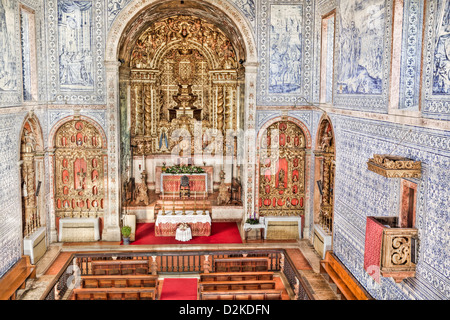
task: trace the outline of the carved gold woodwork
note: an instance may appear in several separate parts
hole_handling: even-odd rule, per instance
[[[143,155],[162,153],[171,153],[174,148],[183,149],[174,152],[192,153],[206,152],[208,146],[216,151],[225,149],[202,137],[219,135],[225,137],[227,129],[236,130],[238,113],[237,107],[238,67],[235,51],[226,35],[217,27],[198,17],[178,15],[166,18],[154,23],[139,36],[130,55],[130,64],[131,144],[135,146],[134,155]],[[195,145],[194,136],[195,132],[202,138],[201,147]],[[191,139],[182,139],[178,136],[189,134]],[[220,143],[225,143],[225,139],[220,139]],[[211,134],[211,130],[219,131]]]
[[[379,267],[381,276],[386,277],[391,277],[398,283],[406,278],[415,276],[416,270],[417,249],[418,237],[418,229],[414,228],[405,228],[399,227],[399,221],[398,217],[370,217],[377,221],[382,228],[381,241],[379,252],[374,252],[374,254],[379,254],[380,259],[376,266]],[[368,247],[367,243],[368,239],[366,236],[366,248]],[[369,243],[370,247],[375,243]]]
[[[320,159],[322,189],[321,200],[319,210],[319,223],[325,232],[332,233],[333,217],[333,202],[334,176],[335,166],[334,161],[335,157],[334,152],[334,138],[331,123],[325,118],[321,123],[319,128],[318,149],[314,151],[315,156]]]
[[[142,182],[137,184],[136,186],[136,190],[135,203],[139,205],[143,201],[144,205],[148,205],[149,203],[148,191],[147,180],[147,174],[145,170],[141,172],[141,178]]]
[[[86,121],[82,120],[72,120],[62,125],[56,133],[55,164],[55,211],[57,217],[94,217],[101,216],[103,212],[105,195],[104,176],[104,154],[102,150],[102,138],[99,132],[93,125]]]
[[[369,159],[368,164],[368,168],[369,170],[388,178],[421,178],[421,162],[412,160],[404,157],[396,156],[375,154],[373,158]]]
[[[23,233],[24,237],[28,236],[41,226],[39,214],[37,209],[36,192],[36,166],[35,162],[37,147],[37,129],[34,120],[31,118],[26,120],[24,124],[21,139],[21,157],[22,163],[21,167],[22,191],[22,201]]]
[[[225,179],[225,172],[222,170],[220,173],[220,178],[221,182],[219,186],[219,193],[217,199],[217,205],[221,205],[222,204],[227,203],[230,197],[229,193],[229,189],[227,185],[226,185],[224,181]]]
[[[260,176],[259,183],[259,213],[263,216],[296,216],[304,214],[305,184],[305,138],[301,129],[293,123],[288,121],[283,121],[272,124],[264,133],[259,157]]]
[[[334,153],[334,140],[332,128],[331,123],[326,119],[324,119],[321,123],[319,129],[319,135],[318,144],[317,148],[316,153]]]
[[[23,188],[22,192],[23,200],[23,232],[24,236],[27,236],[34,232],[36,229],[40,227],[40,220],[37,216],[37,210],[35,194],[36,190],[35,178],[36,174],[35,169],[35,152],[28,152],[26,153],[22,153],[22,170]]]
[[[205,49],[206,53],[211,56],[210,60],[214,63],[213,67],[216,69],[232,69],[237,67],[236,54],[232,46],[230,41],[220,29],[204,20],[193,16],[184,16],[180,15],[170,17],[159,21],[155,23],[150,27],[139,37],[131,54],[131,61],[130,65],[132,68],[147,69],[157,69],[162,49],[162,48],[181,43],[184,45],[178,47],[180,54],[187,54],[192,53],[192,49],[188,44],[192,43]]]
[[[380,272],[383,277],[392,277],[396,282],[400,282],[407,277],[415,277],[416,264],[412,260],[412,252],[413,248],[412,244],[413,238],[418,238],[418,230],[411,228],[385,228],[383,231],[383,241]]]

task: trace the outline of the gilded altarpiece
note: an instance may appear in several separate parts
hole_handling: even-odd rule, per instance
[[[259,157],[259,216],[302,216],[304,213],[305,199],[305,137],[302,130],[294,123],[287,121],[280,121],[271,125],[263,132]]]
[[[41,175],[43,170],[42,166],[43,152],[42,139],[39,126],[36,119],[32,116],[27,118],[23,126],[21,141],[21,164],[22,208],[22,220],[23,236],[27,237],[43,225],[44,219],[40,214],[43,210],[43,205],[39,203],[42,197],[39,197],[42,181]]]
[[[140,35],[133,48],[130,58],[130,121],[131,144],[136,147],[134,155],[144,155],[169,153],[176,147],[182,149],[184,153],[198,154],[204,152],[215,136],[225,137],[228,130],[236,130],[238,121],[238,81],[240,70],[235,51],[230,41],[220,29],[203,19],[189,16],[174,16],[155,22]],[[212,153],[222,150],[223,143],[219,146],[215,145]],[[196,143],[191,137],[201,137],[201,143]],[[189,136],[190,140],[181,137]],[[225,138],[219,141],[225,142]]]
[[[64,124],[58,129],[55,139],[55,208],[56,216],[61,218],[68,217],[98,217],[103,215],[105,194],[104,168],[105,158],[102,137],[97,128],[89,122],[82,120],[73,120]]]
[[[320,196],[320,200],[318,199],[317,204],[315,198],[315,222],[321,226],[324,232],[331,235],[333,226],[334,196],[334,186],[335,164],[335,145],[333,129],[329,119],[323,119],[319,127],[318,133],[317,148],[314,152],[316,161],[317,170],[315,178]]]

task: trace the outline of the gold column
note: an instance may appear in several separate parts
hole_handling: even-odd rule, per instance
[[[137,136],[142,135],[140,136],[144,135],[144,108],[142,92],[142,85],[140,84],[133,84],[134,90],[133,90],[135,97],[135,101],[134,99],[135,104],[134,106],[136,119],[135,124],[135,135]]]
[[[151,89],[152,91],[152,86],[148,84],[145,84],[143,90],[143,99],[144,121],[144,132],[145,136],[150,136],[151,134],[152,122],[152,96]]]
[[[23,161],[22,168],[22,175],[24,182],[23,196],[24,206],[24,236],[27,236],[33,233],[36,229],[40,227],[40,222],[37,216],[37,211],[35,195],[36,190],[35,181],[34,153],[23,153],[22,156]]]
[[[217,93],[217,129],[221,131],[222,132],[224,132],[224,112],[225,108],[224,91],[224,87],[222,86],[218,86],[216,87]]]
[[[325,156],[322,163],[323,173],[323,191],[322,200],[320,208],[321,216],[321,224],[324,230],[331,232],[332,230],[332,221],[333,207],[332,194],[329,192],[333,185],[333,179],[332,175],[333,169],[333,156]]]
[[[233,127],[233,88],[230,86],[225,86],[225,114],[224,116],[225,120],[224,135],[226,134],[226,130],[234,128]]]

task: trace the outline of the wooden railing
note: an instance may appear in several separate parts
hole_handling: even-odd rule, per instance
[[[98,260],[148,260],[152,274],[207,273],[214,272],[215,259],[233,257],[268,257],[269,263],[269,271],[278,272],[284,274],[297,300],[313,300],[312,289],[298,272],[293,263],[286,253],[284,249],[272,249],[268,250],[229,250],[217,251],[151,252],[108,252],[74,253],[55,278],[41,298],[41,300],[67,300],[66,293],[79,285],[82,275],[92,275],[91,262]]]

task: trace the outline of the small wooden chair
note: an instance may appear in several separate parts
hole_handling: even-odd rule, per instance
[[[180,185],[180,197],[181,199],[183,195],[187,195],[188,199],[190,196],[190,186],[189,177],[185,175],[184,174],[181,178]]]

